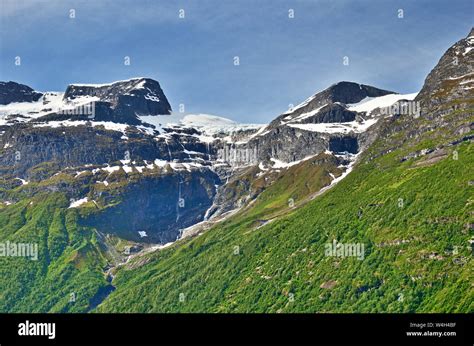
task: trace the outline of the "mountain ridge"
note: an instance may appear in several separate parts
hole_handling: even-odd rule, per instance
[[[334,187],[298,209],[283,206],[291,195],[274,192],[288,187],[277,182],[253,202],[252,207],[190,240],[183,240],[171,247],[136,258],[127,265],[117,268],[113,282],[118,288],[98,307],[97,312],[217,312],[302,313],[392,312],[399,313],[438,312],[464,313],[474,311],[474,292],[470,278],[473,248],[472,197],[472,180],[474,117],[473,91],[458,95],[457,84],[447,96],[448,102],[441,106],[431,103],[423,95],[417,99],[425,105],[420,113],[397,114],[382,118],[378,125],[378,135],[360,156],[352,172]],[[326,255],[324,244],[366,244],[364,260]],[[279,219],[267,218],[276,204],[286,211]],[[436,86],[424,85],[435,92],[441,90]],[[434,70],[443,68],[442,62]]]
[[[452,65],[445,65],[452,54],[461,55],[455,71],[471,71],[473,51],[465,52],[471,40],[462,40],[461,45],[447,51],[433,71],[447,83],[427,77],[422,95],[396,95],[391,92],[372,98],[351,87],[345,103],[333,101],[304,112],[266,126],[210,131],[194,123],[160,124],[160,115],[152,118],[159,121],[146,127],[141,114],[127,113],[135,124],[116,122],[33,109],[0,107],[0,240],[39,243],[39,262],[1,257],[0,278],[0,310],[15,312],[300,312],[468,312],[473,311],[473,292],[468,279],[472,255],[472,188],[473,92],[470,74],[450,81]],[[112,114],[120,101],[119,93],[107,101],[78,85],[70,99],[75,107],[97,101]],[[365,244],[364,259],[325,256],[324,244],[335,242],[346,244]],[[209,222],[183,239],[183,230],[200,222]],[[413,102],[421,102],[421,112],[405,112],[404,106]],[[48,108],[63,96],[45,93]],[[431,95],[437,95],[446,102],[432,102]],[[71,292],[79,293],[75,302],[69,302]]]

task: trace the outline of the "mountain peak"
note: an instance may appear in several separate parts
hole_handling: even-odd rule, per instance
[[[151,93],[158,97],[160,94],[164,95],[159,82],[150,78],[139,77],[131,79],[116,81],[103,84],[95,84],[73,83],[68,86],[64,95],[64,99],[73,99],[82,96],[97,96],[101,98],[101,101],[114,100],[120,95],[132,95],[139,94],[138,90],[148,91],[148,93]],[[154,101],[159,102],[156,98]]]
[[[464,98],[466,96],[472,97],[472,76],[474,73],[474,28],[472,28],[468,36],[458,41],[447,50],[440,59],[438,63],[428,75],[420,92],[417,97],[417,100],[422,102],[425,108],[431,108],[435,105],[445,104],[452,99]]]
[[[6,105],[11,103],[26,102],[31,102],[39,100],[43,94],[35,91],[31,88],[29,86],[11,81],[6,82],[0,82],[0,105]]]
[[[395,92],[381,89],[366,85],[348,81],[340,81],[317,93],[307,99],[303,102],[284,113],[270,123],[271,128],[282,124],[283,119],[287,122],[297,118],[305,114],[310,115],[313,113],[317,113],[322,107],[328,106],[328,112],[332,114],[339,113],[345,107],[340,104],[356,104],[368,97],[378,97],[390,94],[395,94]],[[353,118],[355,114],[347,114],[347,116],[339,116],[339,118]],[[308,118],[305,120],[312,120]]]
[[[94,98],[95,102],[100,104],[98,108],[99,112],[98,116],[105,119],[123,123],[135,123],[139,121],[135,116],[144,115],[148,115],[171,114],[171,107],[158,81],[150,78],[139,77],[127,80],[117,81],[105,84],[70,84],[67,88],[63,99],[67,102],[75,99],[79,97],[89,97]]]
[[[86,83],[72,83],[68,86],[85,87],[97,88],[108,87],[118,84],[125,84],[132,85],[137,84],[141,82],[147,82],[147,81],[151,82],[158,83],[156,80],[146,77],[135,77],[125,80],[120,80],[107,83],[96,84]]]
[[[381,89],[366,85],[353,82],[346,81],[342,81],[332,85],[328,88],[320,93],[318,94],[327,94],[324,96],[327,96],[329,101],[334,102],[339,102],[347,104],[350,103],[356,103],[367,97],[376,97],[383,96],[389,94],[393,94],[396,92]]]

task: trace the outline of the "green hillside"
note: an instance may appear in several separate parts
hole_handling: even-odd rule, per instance
[[[0,240],[3,244],[14,243],[29,243],[38,244],[37,259],[28,257],[0,257],[0,311],[7,312],[83,312],[92,308],[95,296],[108,286],[102,271],[107,261],[94,232],[78,226],[76,210],[68,209],[69,201],[60,193],[38,195],[31,199],[24,199],[13,205],[0,207]]]
[[[459,123],[473,122],[473,116],[466,117],[467,112],[456,112],[447,127],[425,132],[410,140],[401,140],[403,133],[394,133],[378,140],[362,157],[352,173],[333,188],[304,206],[261,227],[254,227],[252,211],[263,209],[260,205],[269,203],[262,193],[251,209],[191,240],[180,241],[167,249],[142,257],[119,269],[113,283],[118,288],[97,308],[99,312],[407,312],[474,312],[474,299],[472,249],[469,241],[473,235],[474,146],[467,138],[454,145],[448,144],[461,137],[451,131]],[[364,258],[325,256],[325,245],[335,239],[340,243],[364,243]],[[411,128],[421,127],[424,119],[394,120],[401,123],[411,123]],[[407,155],[419,151],[419,157],[403,160]],[[434,149],[428,155],[421,149]],[[278,182],[271,188],[278,190]]]
[[[361,157],[353,171],[333,188],[310,201],[312,195],[330,182],[329,173],[338,176],[342,173],[334,157],[323,154],[277,173],[267,185],[263,177],[255,178],[257,171],[246,172],[246,178],[261,192],[256,200],[234,216],[196,237],[179,241],[170,247],[150,254],[137,256],[128,263],[113,269],[115,276],[112,284],[107,280],[107,269],[121,261],[125,242],[115,237],[103,237],[92,228],[80,226],[79,216],[95,208],[90,202],[80,209],[68,209],[70,202],[62,192],[49,192],[59,184],[66,190],[84,183],[59,174],[45,181],[16,187],[9,186],[11,179],[2,181],[2,194],[17,203],[0,205],[0,242],[38,243],[38,260],[16,257],[0,257],[0,310],[10,312],[367,312],[474,312],[473,266],[472,259],[474,185],[472,131],[460,134],[458,129],[474,121],[471,108],[448,113],[439,127],[431,128],[427,119],[395,118],[384,123],[386,131]],[[345,244],[360,244],[364,246],[363,258],[326,256],[324,247],[334,241]],[[418,131],[417,136],[406,136],[407,131]]]
[[[8,163],[0,175],[0,312],[340,312],[442,312],[474,313],[474,146],[474,89],[472,85],[472,29],[470,35],[449,48],[429,75],[414,101],[420,104],[420,112],[409,116],[401,110],[389,116],[378,107],[362,117],[378,117],[377,123],[358,135],[354,152],[360,152],[350,174],[328,189],[329,184],[346,172],[347,160],[337,153],[348,152],[342,148],[323,150],[325,141],[341,143],[356,135],[326,138],[324,133],[313,132],[305,146],[315,146],[316,154],[271,168],[263,164],[241,167],[229,174],[212,201],[207,193],[213,189],[218,177],[211,169],[207,178],[198,171],[184,180],[193,184],[187,195],[198,207],[190,217],[191,223],[179,223],[171,197],[182,182],[182,170],[175,174],[170,164],[144,171],[120,169],[112,172],[86,164],[93,171],[86,172],[45,159],[39,164],[28,155],[22,162],[31,173],[29,183],[14,173],[19,163]],[[153,232],[161,233],[163,217],[174,234],[166,238],[171,242],[187,226],[203,219],[204,213],[216,206],[222,208],[214,219],[195,225],[191,236],[160,249],[151,244],[165,241],[142,237],[140,225],[149,226]],[[279,129],[273,132],[268,149],[270,154],[289,144],[296,137]],[[38,251],[34,256],[24,257],[3,253],[12,244],[22,243],[36,245]],[[92,216],[113,210],[100,222],[91,222]],[[36,149],[25,135],[25,147]],[[10,147],[10,142],[3,145],[2,158]],[[84,203],[78,207],[70,204],[78,199]],[[237,206],[241,207],[237,213],[226,213]]]

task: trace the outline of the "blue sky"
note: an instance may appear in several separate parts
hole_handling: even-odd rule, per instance
[[[342,80],[354,81],[403,93],[415,92],[420,89],[427,74],[450,45],[467,35],[474,22],[474,2],[470,0],[405,0],[399,1],[377,0],[190,0],[168,1],[122,0],[71,1],[67,0],[0,0],[0,80],[13,80],[43,91],[64,91],[69,83],[102,83],[139,76],[158,79],[175,112],[182,102],[187,112],[216,114],[244,122],[261,123],[268,122],[287,109],[289,104],[297,104],[316,92]],[[179,9],[185,9],[185,19],[179,19]],[[21,66],[14,65],[16,55],[21,57]],[[240,66],[234,66],[234,56],[239,56]],[[130,56],[130,66],[124,64],[124,56]],[[349,66],[343,64],[343,56],[349,57]],[[70,18],[70,9],[75,9],[75,18]],[[294,18],[289,18],[289,9],[294,9]],[[403,18],[398,18],[398,9],[403,9]]]

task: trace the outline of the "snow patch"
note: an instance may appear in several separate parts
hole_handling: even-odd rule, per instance
[[[341,123],[328,123],[306,124],[288,124],[288,126],[299,129],[307,131],[323,133],[334,134],[347,134],[351,132],[360,133],[366,131],[370,127],[376,123],[379,119],[369,119],[360,123],[356,121]]]
[[[86,197],[72,202],[71,202],[70,206],[67,208],[75,208],[81,206],[83,204],[88,202],[88,198]]]
[[[358,112],[365,112],[369,115],[374,109],[379,108],[388,107],[401,100],[407,100],[411,101],[416,97],[418,93],[413,93],[409,94],[391,94],[378,97],[367,97],[357,103],[347,105],[348,110]]]
[[[111,86],[115,84],[135,81],[142,80],[136,87],[137,89],[139,88],[143,88],[143,87],[145,80],[143,80],[147,77],[136,77],[129,79],[125,80],[121,80],[108,83],[100,84],[92,84],[78,83],[74,83],[70,84],[70,85],[78,87],[100,87]]]
[[[303,113],[297,117],[293,119],[293,121],[291,122],[297,121],[295,122],[299,122],[305,119],[313,116],[320,112],[320,110],[326,106],[326,104],[313,110],[309,112]]]
[[[316,155],[311,155],[304,158],[300,160],[294,161],[288,163],[274,158],[270,158],[271,161],[274,162],[272,169],[275,169],[288,168],[301,163],[310,159],[318,155],[319,154],[314,154]]]
[[[84,126],[91,125],[92,127],[96,127],[103,126],[107,130],[121,132],[125,135],[126,131],[129,126],[128,124],[125,124],[110,122],[99,121],[99,122],[80,120],[75,121],[69,120],[64,120],[62,121],[50,121],[46,123],[36,124],[35,123],[34,127],[47,127],[51,128],[68,127]]]

